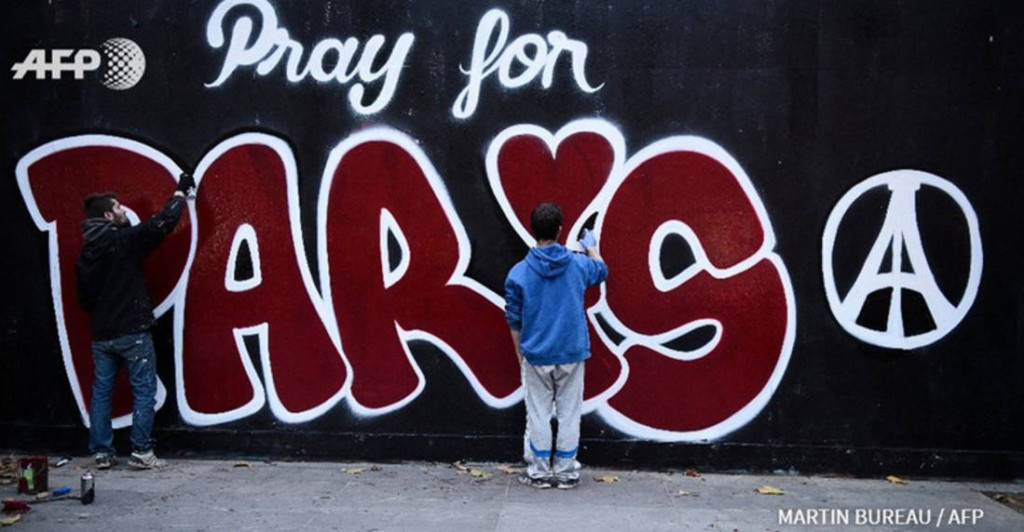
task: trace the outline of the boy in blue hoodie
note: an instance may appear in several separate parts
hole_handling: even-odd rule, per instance
[[[519,355],[527,416],[525,456],[529,469],[519,478],[522,483],[541,489],[553,487],[568,489],[578,486],[580,465],[576,458],[583,398],[584,362],[590,355],[589,337],[584,307],[584,292],[607,279],[608,269],[597,251],[595,236],[587,229],[580,243],[587,255],[572,252],[558,243],[563,221],[562,209],[554,203],[543,203],[531,212],[531,231],[537,242],[526,257],[510,270],[505,283],[505,310],[515,348]],[[551,418],[554,414],[558,422],[557,440],[552,448]]]

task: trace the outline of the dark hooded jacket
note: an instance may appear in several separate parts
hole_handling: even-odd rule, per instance
[[[82,224],[84,244],[76,264],[78,302],[92,317],[93,340],[102,341],[148,330],[154,321],[152,304],[149,299],[142,267],[143,259],[154,251],[175,226],[187,201],[176,194],[165,206],[162,211],[145,222],[134,226],[120,227],[106,218],[88,218]]]

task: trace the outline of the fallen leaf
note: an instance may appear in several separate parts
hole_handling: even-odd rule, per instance
[[[685,475],[689,477],[700,477],[701,475],[702,474],[698,471],[693,469],[689,469],[685,471]]]
[[[252,466],[250,462],[246,461],[238,461],[233,464],[233,467],[238,468],[251,468]]]
[[[371,471],[381,471],[381,467],[377,465],[372,465],[370,468]]]
[[[910,484],[909,483],[909,482],[893,475],[886,476],[886,480],[893,484],[904,485]]]
[[[365,469],[366,468],[348,468],[344,470],[347,474],[352,475],[359,475],[363,473]]]
[[[595,477],[594,480],[601,483],[614,483],[619,481],[619,477],[612,475],[605,475],[607,476]]]
[[[469,469],[469,473],[471,477],[484,480],[492,478],[493,475],[489,472],[483,470],[477,469]]]
[[[18,522],[21,518],[21,514],[17,514],[11,517],[0,518],[0,526],[9,526],[14,524]]]
[[[498,467],[499,470],[508,475],[518,474],[522,472],[522,469],[506,465],[502,465]]]
[[[755,491],[760,494],[765,495],[784,495],[785,493],[783,490],[770,486],[765,485],[756,489]]]

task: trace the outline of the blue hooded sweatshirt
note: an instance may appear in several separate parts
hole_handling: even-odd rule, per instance
[[[590,346],[584,307],[584,293],[588,287],[599,284],[607,278],[608,269],[605,263],[570,251],[561,245],[554,244],[538,248],[532,248],[527,256],[510,270],[505,283],[506,318],[511,329],[520,331],[520,351],[531,365],[554,365],[580,362],[590,357]]]

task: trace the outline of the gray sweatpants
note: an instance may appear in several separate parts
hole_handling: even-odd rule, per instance
[[[527,420],[524,441],[524,458],[528,465],[527,474],[533,478],[547,478],[554,477],[561,480],[575,479],[579,477],[580,464],[576,459],[578,448],[583,398],[584,362],[560,365],[534,366],[524,360],[521,365],[522,381],[524,386]],[[554,415],[558,419],[557,441],[553,450],[551,420]]]

